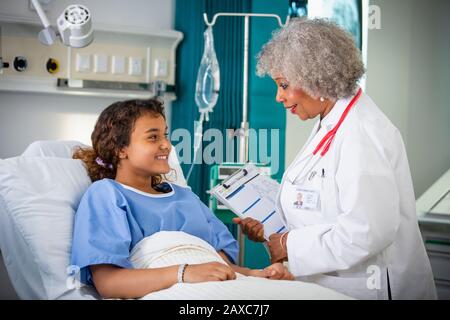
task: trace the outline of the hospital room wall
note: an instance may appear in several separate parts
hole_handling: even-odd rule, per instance
[[[80,140],[85,143],[90,143],[90,135],[99,113],[106,107],[121,98],[71,96],[36,93],[6,92],[0,91],[0,159],[20,155],[29,144],[35,140],[48,139]],[[126,4],[121,0],[59,0],[53,2],[48,14],[51,21],[55,21],[60,12],[69,4],[76,3],[87,5],[93,14],[94,30],[96,25],[123,25],[125,31],[128,26],[146,28],[150,30],[166,30],[173,29],[174,19],[174,0],[161,1],[157,0],[128,0]],[[14,16],[27,17],[34,17],[35,13],[28,11],[28,0],[1,0],[0,5],[0,13]],[[170,102],[165,101],[167,113],[169,120],[171,106]]]
[[[432,0],[428,1],[414,0],[374,0],[370,2],[381,7],[381,30],[369,30],[368,54],[367,91],[372,98],[399,129],[405,142],[415,190],[416,199],[445,172],[450,168],[450,149],[448,140],[450,136],[450,22],[447,15],[450,10],[450,0]]]
[[[366,91],[400,131],[406,145],[415,191],[417,198],[450,167],[450,150],[448,142],[450,135],[450,39],[448,35],[450,31],[450,21],[446,15],[450,10],[450,0],[433,0],[429,1],[415,0],[370,0],[370,4],[379,6],[381,10],[381,29],[368,30],[368,51]],[[290,164],[296,154],[308,137],[313,125],[313,121],[302,122],[295,116],[287,113],[286,144],[286,167]]]

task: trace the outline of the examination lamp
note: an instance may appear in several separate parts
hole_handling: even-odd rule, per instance
[[[47,17],[42,8],[39,0],[31,0],[32,3],[37,12],[44,27],[39,34],[39,39],[42,44],[47,45],[53,44],[57,36],[59,36],[64,45],[71,47],[80,48],[84,47],[90,44],[93,39],[93,35],[91,14],[88,8],[82,5],[70,5],[64,10],[57,20],[57,24],[58,32],[55,31],[53,27],[51,27]]]

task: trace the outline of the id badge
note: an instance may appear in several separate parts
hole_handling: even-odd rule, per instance
[[[303,187],[297,187],[296,190],[296,199],[294,199],[293,206],[296,209],[310,210],[319,211],[320,209],[320,192],[314,189],[307,188]]]

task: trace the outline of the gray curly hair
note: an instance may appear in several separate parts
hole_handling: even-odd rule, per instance
[[[351,96],[356,92],[359,79],[363,76],[365,71],[360,52],[356,47],[351,35],[327,19],[317,19],[309,20],[302,18],[293,18],[286,27],[280,29],[274,33],[271,40],[266,44],[258,55],[257,73],[260,77],[267,74],[273,77],[281,75],[293,86],[301,88],[309,95],[315,98],[322,97],[333,100],[344,98]]]

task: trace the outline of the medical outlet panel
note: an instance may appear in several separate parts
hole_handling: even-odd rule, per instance
[[[99,84],[102,89],[97,91],[106,95],[105,88],[116,92],[121,88],[135,89],[150,88],[152,83],[162,83],[167,87],[173,87],[175,83],[175,49],[183,37],[181,32],[171,30],[151,33],[140,29],[116,30],[112,27],[102,30],[94,29],[94,40],[89,46],[82,48],[69,48],[58,42],[50,46],[41,45],[37,36],[41,26],[30,24],[6,22],[0,22],[1,34],[0,32],[1,49],[0,56],[6,67],[0,68],[0,90],[17,91],[41,91],[62,93],[82,90],[83,86],[78,85],[71,89],[70,83],[89,83],[92,87],[86,89],[92,93],[96,91],[95,84]],[[58,83],[64,83],[57,80],[66,79],[64,88],[57,88]],[[123,84],[135,84],[135,87],[118,85]]]

